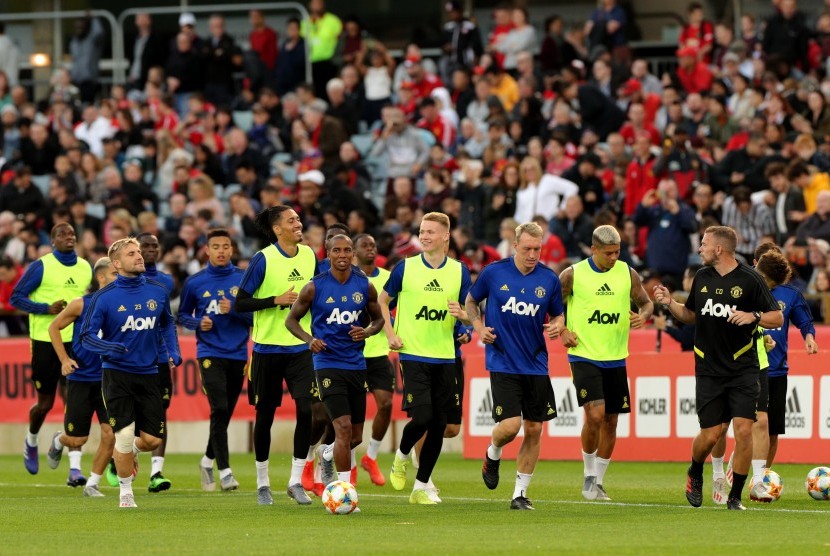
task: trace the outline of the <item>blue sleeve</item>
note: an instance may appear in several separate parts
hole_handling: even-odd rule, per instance
[[[239,288],[253,295],[259,288],[264,280],[265,270],[265,258],[261,251],[253,256],[244,275],[240,284]]]
[[[548,314],[555,317],[564,314],[564,305],[562,299],[562,295],[561,284],[558,277],[553,272],[553,290],[549,301],[548,310]]]
[[[396,298],[402,289],[402,285],[404,269],[404,261],[401,261],[396,264],[383,288],[390,297]]]
[[[801,333],[804,338],[809,334],[815,335],[815,328],[810,309],[806,301],[800,292],[795,291],[793,306],[790,311],[790,319],[793,324],[800,329]]]
[[[177,322],[186,328],[192,330],[197,330],[201,320],[192,315],[196,307],[196,297],[192,285],[193,277],[189,277],[185,282],[180,297],[180,305],[177,317]]]
[[[472,282],[470,274],[468,268],[462,264],[462,276],[460,292],[458,301],[463,305],[470,290],[472,286]]]
[[[681,231],[688,233],[692,233],[698,230],[698,224],[693,211],[680,200],[681,206],[680,211],[678,215],[679,219],[679,224]]]
[[[99,302],[101,296],[95,294],[91,300],[91,306],[83,322],[80,340],[82,346],[92,352],[103,356],[107,356],[126,353],[128,349],[123,343],[106,341],[98,337],[98,331],[102,329],[107,308],[107,301]]]
[[[165,346],[167,347],[168,357],[173,360],[174,365],[179,366],[182,362],[175,324],[170,308],[169,296],[167,297],[160,319],[160,324]]]
[[[31,301],[29,297],[41,284],[43,277],[43,264],[41,260],[36,260],[30,264],[26,271],[12,292],[10,299],[11,304],[18,309],[31,314],[47,314],[49,306],[47,303],[40,303]]]
[[[469,289],[469,293],[473,300],[480,302],[487,298],[489,293],[489,277],[491,273],[488,271],[491,266],[486,266],[479,275],[476,281]]]

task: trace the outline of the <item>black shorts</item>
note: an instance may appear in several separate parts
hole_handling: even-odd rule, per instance
[[[393,392],[395,387],[395,374],[391,362],[387,356],[365,358],[366,366],[366,381],[368,385],[369,391],[380,390]]]
[[[366,406],[366,395],[368,391],[365,370],[320,369],[315,372],[317,382],[322,401],[332,421],[346,415],[350,415],[352,424],[360,424],[365,422]]]
[[[66,383],[65,377],[61,374],[61,363],[51,343],[46,341],[31,340],[31,378],[34,383],[37,392],[42,394],[55,396],[57,385]],[[64,348],[68,354],[72,354],[71,343],[64,343]]]
[[[171,402],[171,398],[173,394],[173,383],[172,370],[169,362],[158,363],[158,375],[159,387],[162,398],[162,403],[165,410],[169,408]]]
[[[408,410],[415,407],[426,405],[431,405],[434,411],[438,410],[448,414],[455,405],[457,390],[456,382],[457,371],[455,363],[431,363],[409,360],[401,360],[401,368],[403,383],[403,409]]]
[[[157,438],[163,438],[165,430],[165,413],[159,388],[159,380],[155,374],[139,374],[116,370],[103,369],[102,389],[108,417],[108,422],[115,432],[135,421],[136,434],[141,431]]]
[[[768,369],[762,369],[759,374],[759,384],[760,388],[757,409],[758,412],[768,412],[769,402]]]
[[[259,409],[264,408],[278,408],[281,404],[283,393],[283,381],[285,381],[288,391],[293,399],[307,399],[320,400],[313,368],[312,354],[308,349],[297,353],[253,353],[251,364],[251,380],[249,384],[249,402]]]
[[[455,382],[456,392],[451,406],[447,413],[447,424],[454,425],[460,425],[462,422],[463,409],[464,379],[464,367],[462,358],[458,357],[455,364]]]
[[[730,376],[720,376],[700,375],[696,376],[696,407],[701,429],[709,428],[723,424],[733,418],[743,418],[755,420],[760,389],[759,375],[754,372]]]
[[[581,408],[585,403],[600,400],[604,400],[606,414],[613,414],[630,413],[631,407],[626,367],[602,368],[586,361],[575,361],[570,363],[573,382],[577,393],[578,404]]]
[[[99,380],[91,382],[72,380],[67,380],[67,396],[65,402],[64,430],[67,435],[73,437],[87,437],[90,433],[92,417],[96,413],[99,423],[107,424],[108,417],[102,394],[102,384]]]
[[[490,379],[493,402],[492,418],[497,422],[507,419],[521,416],[524,420],[538,422],[549,421],[556,417],[556,403],[550,378],[546,375],[525,375],[497,372],[490,372]]]
[[[786,401],[788,386],[787,374],[782,376],[768,377],[768,388],[769,396],[768,411],[769,435],[781,435],[785,434],[785,426],[786,420],[785,416],[786,410]]]

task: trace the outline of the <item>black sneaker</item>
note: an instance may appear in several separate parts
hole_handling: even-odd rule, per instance
[[[535,509],[531,501],[527,498],[523,496],[518,496],[511,501],[510,509],[515,510],[535,510]]]
[[[688,502],[694,507],[700,507],[702,504],[703,495],[702,491],[703,487],[703,481],[702,477],[696,478],[691,475],[691,466],[687,472],[686,497]]]
[[[485,459],[482,468],[482,477],[484,482],[488,489],[493,490],[497,488],[499,481],[499,472],[500,460],[494,460],[485,454]]]
[[[740,498],[734,497],[728,497],[726,506],[728,510],[745,510],[747,509],[742,503]]]

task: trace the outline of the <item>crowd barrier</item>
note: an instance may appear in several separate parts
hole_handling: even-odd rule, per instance
[[[632,331],[628,369],[632,413],[620,417],[614,460],[687,461],[692,440],[699,429],[695,410],[693,360],[691,353],[680,353],[677,343],[665,338],[660,353],[655,352],[655,330]],[[798,463],[830,461],[830,421],[830,374],[825,373],[830,355],[830,327],[819,327],[817,340],[822,350],[818,355],[806,356],[799,333],[794,328],[790,332],[790,374],[787,398],[787,434],[781,437],[777,461]],[[571,460],[580,459],[580,435],[583,417],[570,376],[565,353],[560,342],[550,342],[550,372],[556,399],[557,418],[545,424],[541,449],[542,459]],[[463,347],[466,379],[464,402],[464,456],[479,459],[488,445],[492,428],[492,402],[482,346],[476,341]],[[25,423],[36,395],[30,376],[30,345],[28,339],[14,338],[0,341],[0,423]],[[202,390],[193,336],[181,336],[180,341],[184,362],[175,370],[173,395],[169,416],[169,421],[201,421],[209,419],[209,408]],[[253,422],[254,413],[244,388],[233,419]],[[289,395],[285,395],[276,419],[294,419],[294,405]],[[407,419],[401,408],[402,396],[398,379],[393,404],[393,419]],[[59,398],[46,420],[60,422],[64,411]],[[505,448],[505,457],[514,457],[520,445],[518,441]],[[367,420],[375,415],[374,401],[370,395],[367,407]]]

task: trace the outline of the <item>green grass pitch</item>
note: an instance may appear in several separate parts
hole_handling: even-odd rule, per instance
[[[165,475],[174,482],[170,492],[148,494],[149,455],[142,454],[140,474],[134,486],[138,508],[126,511],[117,507],[119,489],[103,486],[106,498],[82,498],[80,489],[66,488],[66,458],[56,472],[48,468],[42,453],[40,474],[32,476],[24,471],[20,456],[0,456],[0,554],[260,554],[522,554],[526,553],[587,554],[828,554],[830,542],[822,533],[830,518],[830,503],[810,500],[802,485],[811,465],[780,465],[775,468],[784,480],[784,497],[772,505],[750,503],[745,489],[744,501],[751,511],[734,513],[711,503],[711,467],[705,466],[704,507],[695,510],[684,501],[685,464],[612,462],[604,483],[613,502],[588,502],[581,499],[581,462],[541,462],[536,469],[529,494],[537,509],[532,512],[509,511],[515,468],[513,461],[503,461],[500,487],[491,492],[482,484],[479,461],[463,460],[459,455],[443,455],[433,476],[444,501],[440,506],[410,506],[407,499],[415,473],[410,469],[408,488],[401,492],[371,484],[362,469],[359,478],[360,515],[329,516],[316,497],[310,507],[300,507],[284,495],[291,456],[275,453],[271,460],[271,480],[276,504],[269,507],[256,506],[253,455],[232,455],[233,470],[241,485],[240,491],[205,493],[199,489],[198,456],[172,455],[165,462]],[[392,456],[381,456],[381,469],[389,470]],[[84,472],[89,470],[90,456],[84,456]]]

